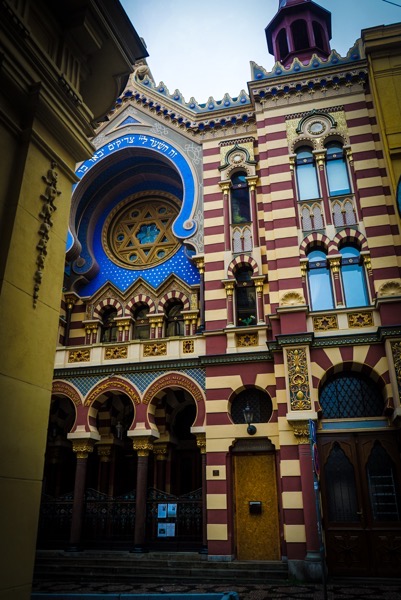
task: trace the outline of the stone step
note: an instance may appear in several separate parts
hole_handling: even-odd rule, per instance
[[[84,553],[38,553],[36,561],[34,578],[35,582],[46,581],[109,581],[113,582],[124,581],[135,581],[144,583],[155,582],[202,582],[206,580],[212,582],[224,581],[238,582],[238,578],[244,583],[259,583],[276,581],[282,581],[288,578],[287,563],[272,561],[209,561],[205,555],[200,555],[204,558],[197,557],[169,555],[165,556],[151,554],[139,555],[127,553]]]

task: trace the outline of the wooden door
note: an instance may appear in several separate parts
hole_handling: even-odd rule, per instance
[[[275,463],[275,453],[269,454],[239,454],[234,456],[235,524],[236,546],[236,553],[239,560],[280,560],[279,525]]]
[[[401,536],[400,457],[396,439],[392,433],[355,434],[322,435],[319,441],[320,456],[324,531],[329,573],[333,575],[366,576],[399,576],[401,560]]]

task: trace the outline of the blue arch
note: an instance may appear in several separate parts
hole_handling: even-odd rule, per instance
[[[195,194],[196,188],[193,173],[186,159],[176,147],[154,136],[149,136],[141,134],[132,134],[117,138],[98,149],[91,158],[82,163],[76,171],[76,175],[80,179],[98,162],[109,155],[129,147],[150,149],[161,155],[165,156],[175,167],[182,179],[183,185],[183,201],[180,213],[173,225],[172,229],[175,236],[182,239],[188,238],[195,233],[197,225],[192,219],[195,203]]]

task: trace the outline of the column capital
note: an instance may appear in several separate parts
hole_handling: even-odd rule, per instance
[[[290,424],[293,430],[294,435],[298,445],[305,444],[309,444],[309,425],[308,421],[291,421]]]
[[[64,299],[66,306],[68,310],[72,310],[72,309],[76,303],[79,298],[79,296],[74,292],[70,292],[65,294],[64,295]]]
[[[144,457],[149,456],[149,454],[153,449],[152,438],[148,437],[138,437],[133,439],[133,448],[137,453],[138,457]]]
[[[100,459],[101,462],[105,463],[110,462],[111,458],[111,450],[112,446],[109,444],[101,444],[103,445],[98,445],[96,446],[98,455]]]
[[[157,461],[163,461],[167,460],[168,448],[167,444],[165,443],[158,443],[153,446],[153,453],[155,456]]]
[[[196,440],[197,446],[200,450],[201,454],[206,454],[206,434],[204,433],[199,433],[197,434],[196,435]]]
[[[88,454],[93,452],[94,444],[94,440],[88,439],[72,439],[72,446],[73,452],[77,453],[77,459],[81,458],[84,459],[88,458]]]
[[[220,188],[221,188],[225,195],[228,195],[229,191],[231,187],[231,182],[230,180],[226,180],[224,181],[220,181],[219,184]]]
[[[223,280],[222,282],[225,288],[226,294],[228,296],[232,296],[234,291],[235,286],[235,282],[236,283],[234,279],[230,279],[226,280]]]

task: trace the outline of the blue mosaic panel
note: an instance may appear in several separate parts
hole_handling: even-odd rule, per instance
[[[150,384],[158,378],[169,373],[172,369],[167,369],[163,370],[134,373],[120,373],[116,372],[116,375],[127,379],[143,394]],[[74,377],[67,380],[73,384],[80,392],[84,397],[88,394],[95,384],[106,378],[103,374],[98,376],[86,377]],[[205,390],[205,371],[200,368],[193,368],[195,369],[180,370],[180,373],[187,376],[197,382],[201,389]]]
[[[101,380],[105,378],[104,376],[94,376],[92,377],[75,377],[68,380],[70,382],[78,389],[83,396],[86,396],[93,386]]]

